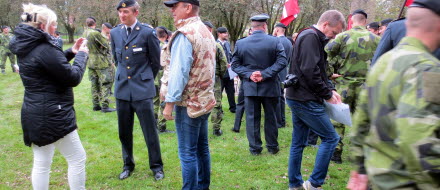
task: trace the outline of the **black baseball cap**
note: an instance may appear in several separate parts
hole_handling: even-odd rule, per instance
[[[353,11],[352,15],[361,14],[365,16],[365,18],[369,18],[368,17],[367,13],[363,10],[362,9],[358,9],[354,11]]]
[[[199,0],[172,0],[168,1],[165,1],[164,4],[168,7],[173,7],[174,5],[175,4],[180,2],[184,2],[192,4],[198,6],[200,6],[200,4]]]
[[[429,9],[435,13],[440,16],[440,1],[438,0],[414,0],[414,2],[409,6],[412,7],[416,7],[425,8]]]

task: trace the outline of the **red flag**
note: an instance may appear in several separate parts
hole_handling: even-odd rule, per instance
[[[295,20],[297,16],[300,12],[300,8],[298,5],[298,0],[286,0],[283,10],[283,13],[280,22],[287,26],[288,25],[294,20]]]
[[[346,30],[350,30],[352,27],[353,22],[351,18],[352,18],[352,14],[349,14],[347,18],[347,26]]]
[[[405,4],[406,7],[408,7],[412,4],[414,0],[407,0]]]

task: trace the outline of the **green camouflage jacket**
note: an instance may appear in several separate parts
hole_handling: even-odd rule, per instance
[[[94,29],[90,28],[88,28],[83,32],[83,37],[87,39],[88,40],[89,56],[88,63],[87,65],[89,69],[101,69],[108,68],[111,64],[111,60],[109,59],[110,49],[108,42],[108,40],[99,32]]]
[[[217,83],[221,84],[220,83],[221,80],[227,70],[227,66],[228,64],[227,60],[226,55],[222,46],[218,41],[216,44],[217,51],[216,52],[216,63],[215,70],[216,68],[215,75],[215,80],[216,86],[218,85]]]
[[[380,37],[370,32],[362,26],[356,26],[351,29],[337,35],[334,40],[331,41],[326,45],[325,50],[328,54],[329,68],[329,75],[336,73],[344,76],[339,78],[335,81],[343,82],[342,80],[349,82],[358,82],[363,83],[365,79],[370,63],[380,39]]]
[[[358,110],[355,114],[354,126],[351,132],[351,157],[361,169],[364,165],[374,189],[391,189],[416,186],[420,189],[435,189],[440,188],[439,172],[440,166],[440,63],[418,39],[407,37],[402,39],[398,46],[381,57],[368,75],[365,89],[361,92]]]
[[[11,53],[9,49],[9,43],[13,36],[15,36],[11,33],[9,33],[6,35],[3,33],[1,33],[0,36],[0,53],[2,54],[7,53]]]

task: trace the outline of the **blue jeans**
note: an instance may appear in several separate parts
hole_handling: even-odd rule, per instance
[[[307,143],[308,135],[310,130],[317,134],[322,139],[316,157],[313,171],[310,176],[309,180],[313,185],[320,186],[323,184],[328,171],[330,160],[336,146],[340,138],[336,132],[328,116],[325,111],[324,105],[313,101],[302,102],[288,99],[286,101],[292,112],[292,117],[294,128],[292,135],[292,140],[288,167],[289,183],[289,187],[296,187],[301,186],[303,182],[301,172],[301,165],[303,150]]]
[[[187,113],[187,107],[175,106],[176,115],[175,118],[175,123],[178,140],[178,151],[181,164],[183,183],[182,189],[194,190],[195,189],[209,189],[210,181],[210,155],[208,143],[208,121],[209,113],[195,118],[190,118]]]

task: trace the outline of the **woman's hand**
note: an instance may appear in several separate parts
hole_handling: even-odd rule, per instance
[[[84,38],[81,38],[77,39],[73,47],[72,48],[73,53],[76,54],[77,54],[80,48],[83,43],[84,40],[87,40]]]
[[[82,44],[80,45],[82,46],[80,46],[78,51],[80,51],[84,52],[88,54],[89,52],[89,50],[87,46],[87,40],[83,40]]]

